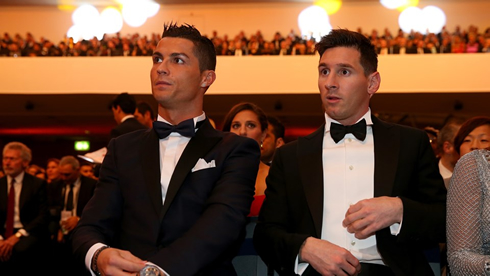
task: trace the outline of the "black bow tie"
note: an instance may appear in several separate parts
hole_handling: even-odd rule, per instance
[[[363,141],[365,140],[366,136],[366,123],[365,119],[362,119],[362,120],[355,124],[354,125],[346,126],[332,122],[330,128],[330,133],[333,140],[337,143],[344,138],[345,134],[350,133],[352,133],[358,140]]]
[[[167,123],[158,121],[154,121],[153,124],[153,128],[161,140],[162,139],[168,137],[172,132],[176,132],[186,137],[191,137],[195,136],[195,128],[194,121],[192,118],[187,120],[183,121],[177,125],[171,125]]]

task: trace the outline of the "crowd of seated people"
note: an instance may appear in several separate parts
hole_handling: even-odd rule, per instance
[[[130,34],[123,36],[119,33],[112,35],[105,35],[100,41],[96,38],[74,42],[72,38],[66,38],[56,44],[42,37],[37,41],[31,33],[27,33],[24,37],[19,34],[12,36],[8,33],[4,33],[0,43],[0,57],[39,56],[150,56],[161,37],[155,33],[150,36],[141,36],[137,34]],[[467,53],[490,52],[490,27],[483,32],[479,31],[477,26],[470,25],[467,30],[462,30],[458,25],[452,32],[444,28],[439,34],[431,33],[424,35],[418,32],[405,33],[401,29],[394,36],[387,27],[381,34],[375,28],[369,33],[364,33],[360,27],[357,31],[370,38],[379,55],[390,54]],[[286,36],[277,31],[270,40],[265,39],[260,30],[248,36],[242,31],[232,38],[227,35],[219,36],[217,31],[213,31],[210,37],[215,46],[218,55],[238,56],[253,55],[315,55],[315,39],[304,39],[292,30]]]

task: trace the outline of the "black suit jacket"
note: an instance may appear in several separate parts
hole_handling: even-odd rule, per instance
[[[94,195],[87,205],[80,221],[73,233],[73,248],[79,260],[83,261],[87,252],[91,246],[98,242],[129,251],[140,258],[157,264],[171,275],[234,275],[234,271],[231,262],[241,241],[254,193],[254,185],[259,163],[260,153],[258,145],[254,140],[215,130],[206,119],[194,137],[190,140],[176,166],[168,187],[164,203],[162,204],[160,172],[159,140],[154,130],[138,131],[111,140],[101,168],[99,181]],[[199,159],[204,159],[206,163],[215,163],[215,167],[195,171],[191,171]]]
[[[47,237],[47,225],[48,221],[47,210],[47,200],[46,181],[24,172],[24,176],[19,200],[20,220],[25,230],[34,237],[43,238]],[[0,178],[0,225],[1,235],[4,236],[7,210],[8,194],[8,189],[7,176]]]
[[[60,216],[61,212],[64,208],[65,196],[65,192],[66,184],[61,180],[52,183],[48,186],[49,198],[50,212],[57,217],[55,220],[59,226]],[[80,175],[80,188],[78,193],[77,204],[77,215],[81,216],[83,210],[86,205],[90,199],[93,195],[97,181],[94,179],[90,178]]]
[[[422,248],[425,241],[440,241],[445,239],[445,206],[446,194],[442,178],[435,163],[435,158],[426,134],[420,130],[384,122],[373,117],[373,127],[375,160],[374,183],[374,196],[397,196],[402,200],[404,209],[401,231],[398,236],[391,235],[389,228],[382,229],[376,232],[377,248],[385,263],[398,275],[432,275],[432,271],[425,258]],[[321,238],[323,194],[322,144],[324,133],[324,126],[312,134],[282,147],[277,151],[267,179],[266,199],[262,207],[254,235],[254,244],[259,254],[265,262],[270,264],[282,275],[293,275],[295,259],[304,241],[309,237]],[[310,265],[304,275],[319,275]]]
[[[110,133],[111,138],[114,138],[120,136],[120,135],[132,132],[136,130],[147,129],[147,127],[143,125],[135,118],[129,118],[124,121],[112,129]]]

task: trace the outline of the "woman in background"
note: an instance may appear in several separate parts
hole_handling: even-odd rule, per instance
[[[485,148],[490,147],[490,117],[482,116],[477,116],[471,118],[464,122],[456,135],[454,139],[454,147],[461,157],[466,154],[473,150],[477,149],[481,149]]]
[[[267,117],[261,108],[254,104],[248,102],[244,102],[233,106],[225,117],[223,127],[223,131],[231,132],[241,136],[247,137],[256,140],[262,149],[262,142],[266,135],[268,124]],[[255,194],[251,209],[249,216],[257,216],[265,196],[264,194],[266,186],[265,179],[267,177],[269,170],[269,166],[261,162],[260,161],[259,169],[256,180],[255,189]]]
[[[473,150],[460,158],[457,163],[449,186],[447,198],[447,235],[448,261],[451,275],[490,275],[490,147],[487,149]]]
[[[60,160],[56,158],[49,158],[47,162],[46,173],[47,177],[46,181],[47,179],[48,184],[52,183],[59,179],[59,173],[58,168]]]
[[[255,193],[251,208],[249,215],[249,221],[246,227],[246,236],[239,250],[238,254],[233,260],[233,265],[238,275],[256,275],[258,276],[267,275],[267,268],[256,252],[253,245],[252,237],[260,209],[265,198],[265,193],[266,185],[265,180],[269,171],[269,166],[262,162],[260,163],[255,185]],[[235,134],[253,139],[260,145],[262,151],[262,142],[266,135],[268,124],[267,117],[263,111],[255,104],[247,102],[243,102],[233,106],[225,117],[223,127],[223,131],[231,132]]]

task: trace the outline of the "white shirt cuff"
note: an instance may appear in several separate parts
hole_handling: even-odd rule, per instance
[[[308,263],[299,263],[299,256],[298,254],[295,260],[294,271],[297,275],[302,275],[306,269],[309,265]]]
[[[100,248],[107,245],[100,243],[96,243],[89,249],[85,257],[85,265],[88,270],[91,274],[92,276],[96,276],[93,272],[91,268],[91,263],[94,253]]]
[[[390,226],[391,234],[395,236],[396,236],[400,233],[402,225],[402,222],[404,221],[399,222],[401,223],[396,223]]]

